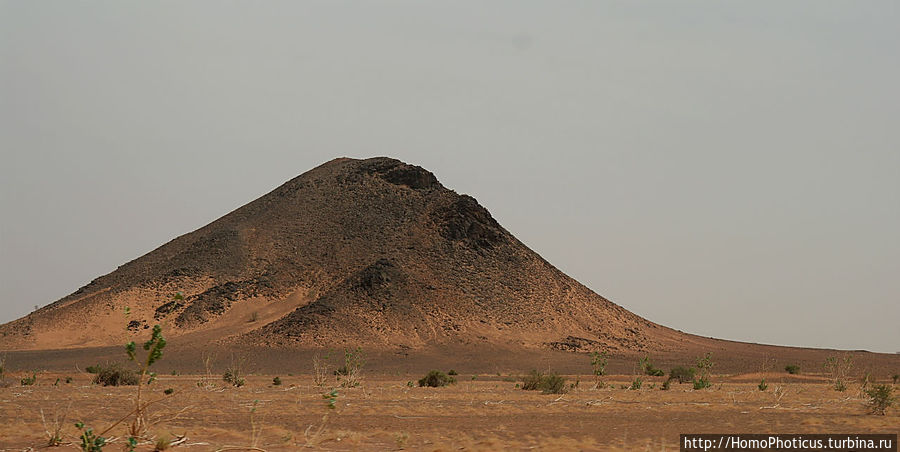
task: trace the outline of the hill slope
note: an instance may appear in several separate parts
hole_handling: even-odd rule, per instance
[[[116,344],[156,323],[164,323],[170,337],[246,345],[323,346],[347,342],[374,346],[414,348],[429,344],[492,344],[588,351],[599,346],[620,351],[668,350],[685,341],[702,340],[649,322],[604,299],[552,266],[506,231],[474,198],[446,189],[429,171],[387,157],[362,160],[336,159],[298,176],[258,199],[193,232],[185,234],[23,318],[0,327],[6,349],[35,349]],[[170,298],[177,291],[185,293],[183,301]]]

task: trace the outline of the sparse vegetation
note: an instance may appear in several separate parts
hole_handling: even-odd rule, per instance
[[[209,352],[203,352],[201,355],[201,362],[203,363],[205,372],[204,376],[197,381],[197,387],[206,390],[214,390],[218,386],[214,383],[215,379],[213,376],[212,365],[215,355]]]
[[[138,377],[132,370],[124,368],[121,364],[114,363],[104,366],[100,366],[96,369],[96,373],[92,381],[93,384],[99,384],[103,386],[138,385]]]
[[[695,369],[682,366],[680,366],[670,369],[669,380],[677,380],[679,384],[681,384],[693,381],[695,373]]]
[[[342,387],[355,387],[361,385],[361,375],[362,369],[365,363],[365,358],[362,349],[358,347],[354,349],[346,349],[344,354],[345,358],[344,363],[335,373],[340,381]]]
[[[700,378],[693,381],[693,389],[698,390],[708,388],[711,386],[710,377],[710,372],[714,364],[711,359],[711,354],[707,353],[704,357],[698,358],[696,366]]]
[[[596,380],[595,385],[595,389],[603,388],[604,384],[602,380],[602,376],[605,375],[605,371],[608,361],[607,352],[605,351],[599,352],[595,351],[590,353],[591,360],[592,372]]]
[[[170,437],[166,436],[161,436],[155,441],[154,446],[154,452],[158,452],[166,450],[170,448],[172,441]]]
[[[420,387],[441,387],[456,383],[456,379],[438,370],[432,370],[424,377],[417,382]]]
[[[892,378],[892,383],[896,385],[898,381],[899,379],[900,381],[900,374],[893,374],[891,378]]]
[[[102,452],[102,448],[106,445],[106,438],[94,434],[92,428],[86,428],[82,422],[78,422],[74,426],[82,432],[79,438],[81,442],[80,447],[83,452]]]
[[[790,374],[799,374],[800,370],[800,366],[791,364],[786,366],[785,367],[785,371],[789,373]]]
[[[870,399],[869,407],[872,414],[881,415],[885,415],[886,409],[890,408],[895,403],[896,399],[893,393],[893,387],[886,385],[873,385],[873,387],[865,391],[865,393]]]
[[[246,384],[244,373],[245,364],[246,360],[241,356],[232,355],[231,359],[231,363],[223,374],[222,380],[236,387],[242,387]]]
[[[21,379],[20,382],[22,386],[31,386],[35,384],[36,382],[36,373],[32,373],[31,377],[26,376]]]
[[[324,386],[327,381],[328,375],[328,362],[329,356],[325,355],[322,359],[317,352],[313,358],[312,362],[313,368],[313,380],[315,385],[320,386]]]
[[[865,372],[863,376],[860,379],[861,388],[860,389],[861,392],[865,392],[868,388],[872,377],[870,372]]]
[[[632,381],[630,388],[632,390],[640,390],[643,384],[642,378],[639,376]]]
[[[450,369],[447,374],[451,376],[455,376],[459,374],[454,370],[454,369]]]
[[[672,378],[669,378],[664,381],[660,388],[662,390],[669,390],[670,388],[670,383],[672,380]]]
[[[759,391],[766,391],[768,387],[768,386],[764,377],[758,386]]]
[[[648,355],[640,359],[639,364],[641,371],[644,375],[651,376],[662,376],[666,374],[663,370],[657,368],[651,363],[649,355]]]
[[[41,419],[47,438],[47,447],[56,447],[63,444],[62,429],[67,420],[69,410],[71,407],[71,401],[66,406],[64,410],[59,410],[58,405],[55,414],[49,421],[45,415],[43,408],[40,409]]]
[[[136,345],[134,341],[127,343],[125,347],[128,358],[135,363],[139,363],[140,369],[137,379],[137,393],[135,403],[134,418],[130,427],[129,431],[130,437],[135,438],[144,435],[146,429],[147,423],[145,412],[145,407],[142,403],[142,388],[144,385],[144,377],[149,376],[145,384],[150,385],[156,378],[156,373],[149,371],[152,365],[162,358],[163,350],[166,345],[166,341],[162,334],[162,328],[158,324],[153,327],[150,339],[143,344],[143,349],[147,352],[145,358],[139,361],[137,356]],[[176,299],[181,299],[181,292],[176,294]]]
[[[96,374],[102,369],[102,367],[99,363],[95,365],[86,367],[85,370],[87,373]]]
[[[833,356],[827,358],[823,366],[830,379],[835,390],[842,392],[847,389],[846,383],[845,381],[853,365],[852,362],[852,356],[847,354],[840,358]]]
[[[546,375],[536,370],[532,370],[529,374],[523,378],[521,389],[526,390],[539,390],[546,394],[559,394],[564,393],[566,389],[565,380],[564,378],[554,373]]]
[[[273,378],[273,382],[272,383],[274,386],[278,386],[282,385],[282,380],[280,379],[281,378],[277,376]]]

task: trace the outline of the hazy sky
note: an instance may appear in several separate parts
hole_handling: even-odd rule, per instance
[[[335,157],[391,156],[431,169],[445,186],[475,196],[505,227],[556,266],[604,296],[653,321],[692,333],[753,342],[900,352],[900,18],[900,1],[782,1],[388,2],[94,2],[0,1],[0,322],[11,320],[68,294],[93,279],[260,196],[298,174]]]

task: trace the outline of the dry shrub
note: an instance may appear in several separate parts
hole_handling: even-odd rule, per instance
[[[92,381],[95,384],[100,384],[104,386],[138,385],[138,376],[131,370],[125,368],[120,364],[114,363],[103,366],[97,366],[97,372]]]

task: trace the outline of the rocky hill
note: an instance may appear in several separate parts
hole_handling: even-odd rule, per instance
[[[446,189],[430,171],[386,157],[361,160],[343,158],[330,161],[291,180],[262,197],[193,232],[185,234],[23,318],[1,326],[3,349],[39,349],[116,344],[156,323],[163,323],[170,337],[235,344],[309,347],[351,343],[412,349],[430,344],[490,344],[581,351],[599,348],[635,351],[668,350],[694,338],[649,322],[598,295],[552,266],[509,233],[474,198]],[[177,291],[184,294],[183,300],[172,297]]]

